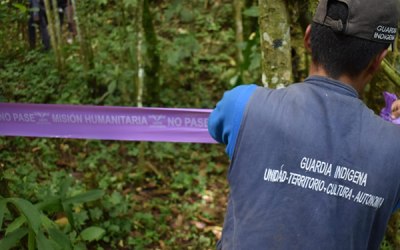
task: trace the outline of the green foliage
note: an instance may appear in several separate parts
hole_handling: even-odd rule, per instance
[[[261,65],[261,58],[262,60],[260,49],[260,40],[259,31],[255,31],[257,32],[252,33],[248,39],[248,40],[242,43],[236,44],[242,51],[243,58],[243,62],[239,64],[239,72],[234,76],[230,80],[230,85],[234,87],[241,85],[246,83],[245,77],[246,72],[252,72],[260,69]]]
[[[187,144],[150,142],[145,144],[146,169],[138,169],[139,143],[133,142],[11,137],[0,137],[0,167],[4,168],[4,179],[8,181],[12,196],[30,203],[40,216],[34,219],[25,215],[14,219],[4,205],[0,205],[0,216],[5,225],[0,234],[6,236],[0,244],[16,245],[25,236],[31,249],[37,246],[70,249],[206,249],[215,248],[225,215],[229,189],[226,177],[229,161],[222,145]],[[87,105],[134,106],[136,67],[136,0],[111,1],[107,0],[79,1],[77,12],[83,25],[87,29],[93,51],[93,67],[86,70],[80,58],[82,50],[78,37],[64,47],[66,58],[66,73],[61,75],[55,67],[53,52],[43,53],[38,32],[36,50],[29,50],[26,30],[28,1],[24,0],[16,4],[0,3],[0,19],[5,26],[0,31],[0,102],[39,103]],[[258,9],[254,4],[258,1],[249,1],[243,13],[245,42],[235,45],[234,21],[231,1],[184,0],[166,0],[162,1],[149,1],[157,40],[155,51],[160,52],[160,67],[158,73],[160,84],[160,102],[149,106],[189,108],[213,108],[224,92],[240,84],[261,84],[261,56],[257,17]],[[142,52],[146,66],[152,66],[153,60],[148,52],[153,42],[144,40]],[[85,173],[94,173],[99,190],[90,190],[85,182]],[[242,50],[245,62],[238,64],[235,60],[236,46]],[[149,100],[148,83],[145,77],[145,100]],[[63,29],[64,41],[69,34],[65,24]],[[37,233],[29,229],[33,219],[33,225]],[[96,79],[94,86],[87,79]],[[315,7],[316,1],[312,1],[310,6]]]
[[[19,240],[27,234],[30,230],[27,228],[20,228],[9,234],[0,241],[0,248],[6,250],[10,249],[11,248],[15,245],[16,245]]]
[[[88,241],[99,240],[104,235],[106,231],[102,228],[98,227],[89,227],[87,228],[81,232],[81,236],[83,240]]]
[[[380,250],[393,250],[393,248],[390,243],[390,241],[389,243],[386,239],[386,237],[385,237],[382,242],[380,248]]]
[[[218,218],[222,225],[223,211],[219,209],[215,210],[218,215],[210,216],[203,212],[204,206],[208,209],[215,203],[204,202],[201,195],[210,194],[205,191],[220,186],[214,192],[224,194],[227,183],[221,183],[218,179],[225,179],[227,160],[223,153],[222,147],[214,145],[161,143],[148,143],[146,147],[146,157],[160,172],[156,175],[146,169],[145,184],[139,184],[142,178],[135,168],[137,142],[103,142],[91,140],[87,141],[54,139],[45,139],[47,143],[41,144],[43,139],[17,138],[8,138],[0,137],[0,147],[15,147],[15,151],[0,150],[0,156],[9,167],[6,171],[13,193],[18,193],[17,184],[24,178],[25,172],[9,172],[15,170],[14,164],[20,164],[54,150],[59,157],[75,157],[74,168],[66,168],[58,167],[57,171],[41,169],[36,176],[48,180],[32,179],[35,201],[34,207],[41,213],[42,228],[47,228],[45,235],[51,242],[63,242],[62,239],[69,238],[73,248],[79,248],[81,242],[94,247],[99,241],[114,247],[122,241],[124,245],[140,249],[150,249],[161,240],[167,246],[181,245],[185,242],[199,249],[210,241],[212,246],[216,244],[216,239],[211,231],[205,232],[193,226],[199,213],[210,219]],[[79,166],[85,171],[90,171],[89,164],[93,164],[97,170],[100,187],[109,191],[102,196],[100,204],[92,206],[78,204],[81,200],[75,200],[85,194],[85,187],[81,181],[75,179],[75,186],[65,171],[71,171],[74,176],[79,173],[74,172],[75,166]],[[89,227],[102,228],[105,232],[98,241],[87,242],[73,229],[72,223],[80,233]],[[20,225],[25,228],[27,223],[24,217],[13,219],[6,213],[8,227],[4,229],[10,234]],[[59,216],[68,217],[69,224],[58,224]],[[131,152],[121,157],[121,148]],[[182,216],[182,225],[174,221]],[[189,236],[183,231],[188,229],[192,232]],[[216,159],[224,164],[213,164]],[[61,232],[65,236],[57,235],[55,230]],[[25,151],[34,152],[29,155],[22,153]],[[47,146],[39,150],[37,145]],[[15,162],[13,155],[21,160]],[[178,230],[172,229],[176,223]],[[192,199],[191,203],[183,198]],[[159,189],[160,193],[151,193]],[[36,234],[33,239],[36,246]],[[68,203],[72,200],[78,203]],[[147,192],[151,196],[144,196]],[[157,189],[151,188],[154,184]]]
[[[21,4],[13,3],[12,5],[20,10],[24,12],[26,12],[26,6]]]
[[[3,219],[6,212],[6,207],[7,203],[11,203],[16,206],[22,215],[9,224],[5,232],[5,236],[0,242],[0,249],[9,249],[19,242],[20,239],[29,233],[28,241],[29,249],[33,250],[36,243],[37,249],[55,249],[52,245],[54,243],[60,248],[68,250],[72,248],[72,243],[70,238],[63,232],[59,229],[55,227],[55,223],[39,211],[65,212],[68,218],[69,224],[75,228],[75,223],[71,209],[71,204],[80,204],[97,200],[105,195],[103,190],[92,190],[67,198],[67,191],[73,182],[73,178],[65,178],[60,185],[59,197],[55,198],[33,205],[29,201],[19,198],[0,198],[0,225],[2,225]],[[91,241],[99,239],[105,230],[97,227],[92,227],[83,230],[79,236],[84,241]],[[44,235],[44,231],[48,233],[50,238],[48,238]]]
[[[251,7],[243,11],[243,15],[253,17],[258,17],[259,13],[259,11],[258,6],[251,6]]]
[[[1,226],[4,215],[7,203],[11,203],[17,207],[18,209],[26,219],[29,225],[30,230],[31,229],[37,234],[41,226],[40,214],[39,213],[31,203],[23,199],[17,198],[0,198],[0,224]]]

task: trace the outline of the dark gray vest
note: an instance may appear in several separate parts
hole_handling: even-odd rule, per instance
[[[255,90],[248,102],[241,124],[228,174],[228,179],[231,189],[222,237],[216,248],[249,250],[268,249],[317,249],[331,250],[346,249],[378,249],[383,238],[389,218],[400,199],[400,127],[383,120],[366,107],[357,97],[356,91],[348,85],[324,77],[314,76],[309,78],[303,83],[295,84],[285,89],[275,90],[260,87]]]

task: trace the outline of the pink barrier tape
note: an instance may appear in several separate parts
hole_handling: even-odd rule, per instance
[[[209,135],[207,127],[208,118],[212,110],[200,109],[149,108],[118,107],[102,106],[63,105],[43,104],[34,104],[0,103],[0,135],[9,136],[43,137],[112,140],[152,141],[173,142],[206,143],[218,143]]]

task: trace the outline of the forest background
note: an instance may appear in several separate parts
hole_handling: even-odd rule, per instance
[[[65,24],[59,31],[59,16],[50,6],[51,0],[46,0],[52,47],[52,51],[44,52],[38,31],[36,49],[29,48],[27,22],[30,12],[28,0],[0,0],[0,102],[194,108],[213,108],[225,91],[241,84],[256,84],[278,89],[303,80],[307,77],[310,59],[302,44],[305,27],[309,24],[318,1],[314,0],[123,0],[70,0],[75,6],[74,22],[76,34],[72,44],[66,43],[71,36]],[[229,189],[226,178],[229,162],[222,145],[191,144],[156,142],[140,142],[8,137],[0,136],[0,197],[0,249],[7,249],[195,249],[214,249],[221,233]],[[358,97],[378,114],[384,105],[382,91],[400,93],[399,56],[397,47],[384,63],[381,71]],[[400,245],[398,237],[399,217],[397,212],[391,219],[381,249],[398,249]]]

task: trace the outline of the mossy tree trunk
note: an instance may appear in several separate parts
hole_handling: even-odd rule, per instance
[[[145,72],[144,71],[144,63],[142,53],[143,31],[143,15],[144,0],[138,0],[137,15],[137,36],[136,53],[137,59],[136,90],[136,103],[139,108],[143,107],[143,89]],[[138,157],[138,166],[141,171],[145,168],[145,161],[144,157],[145,153],[145,142],[141,140],[140,147]]]
[[[73,10],[73,19],[75,23],[75,26],[78,37],[80,44],[82,44],[83,43],[82,38],[80,27],[80,22],[77,12],[75,0],[71,0],[71,2]]]
[[[56,48],[58,51],[60,63],[63,75],[65,72],[66,67],[65,64],[65,59],[64,55],[62,38],[61,33],[60,19],[59,17],[58,4],[57,0],[51,0],[53,5],[53,17],[54,21],[53,28],[54,29],[57,43],[56,44]]]
[[[126,6],[125,0],[120,0],[118,7],[120,11],[118,17],[118,27],[120,50],[120,63],[122,66],[122,71],[130,70],[132,71],[136,71],[134,58],[136,53],[135,50],[136,46],[134,41],[131,37],[129,30],[130,24],[127,24],[127,17],[124,13],[133,13],[134,11],[132,6]],[[131,86],[136,86],[136,79],[137,78],[133,77],[128,80],[123,80],[119,81],[119,85],[122,96],[123,104],[127,106],[132,106],[131,99]]]
[[[160,63],[160,55],[158,47],[158,42],[154,27],[152,15],[150,9],[148,0],[143,0],[143,10],[142,23],[145,37],[147,44],[147,52],[148,62],[144,67],[146,75],[146,93],[147,91],[146,104],[149,106],[153,105],[158,106],[160,105],[160,93],[161,89],[159,77]]]
[[[243,34],[243,27],[242,8],[242,4],[243,6],[242,0],[233,0],[233,8],[235,24],[235,41],[236,43],[240,43],[244,41]],[[236,56],[237,64],[238,64],[242,63],[244,59],[243,60],[243,55],[241,50],[238,46],[237,49]]]
[[[54,14],[51,7],[50,2],[50,0],[44,0],[46,12],[46,14],[48,22],[48,30],[50,38],[51,44],[55,58],[57,67],[60,72],[64,71],[63,70],[60,58],[57,42],[56,33],[55,29],[57,24],[55,24]]]
[[[100,92],[102,92],[97,84],[96,77],[92,74],[88,73],[94,69],[94,57],[93,50],[91,44],[90,30],[89,29],[90,25],[90,21],[88,17],[89,14],[85,6],[86,1],[81,1],[79,4],[79,11],[77,8],[77,4],[78,4],[76,0],[71,0],[73,8],[74,19],[80,44],[80,54],[82,63],[86,74],[85,79],[88,84],[93,90],[92,97],[96,97],[100,96]]]
[[[136,50],[137,62],[136,79],[137,77],[136,86],[136,96],[135,100],[136,100],[137,107],[143,107],[143,87],[144,79],[143,58],[142,54],[143,32],[143,21],[142,16],[144,0],[138,0],[137,15],[137,39]]]
[[[287,0],[259,0],[259,19],[262,55],[262,69],[263,67],[262,81],[264,86],[272,88],[283,87],[289,85],[292,81],[292,69],[290,35],[290,17]]]
[[[83,30],[83,39],[84,43],[87,62],[89,70],[93,70],[95,68],[94,59],[94,53],[92,48],[91,33],[89,29],[90,25],[90,23],[87,17],[88,13],[86,9],[85,8],[86,24],[81,31]],[[97,85],[97,80],[94,74],[89,74],[87,77],[89,83],[93,90],[93,97],[97,97],[101,95],[102,90],[100,90],[98,84]],[[83,5],[85,4],[84,2]]]

